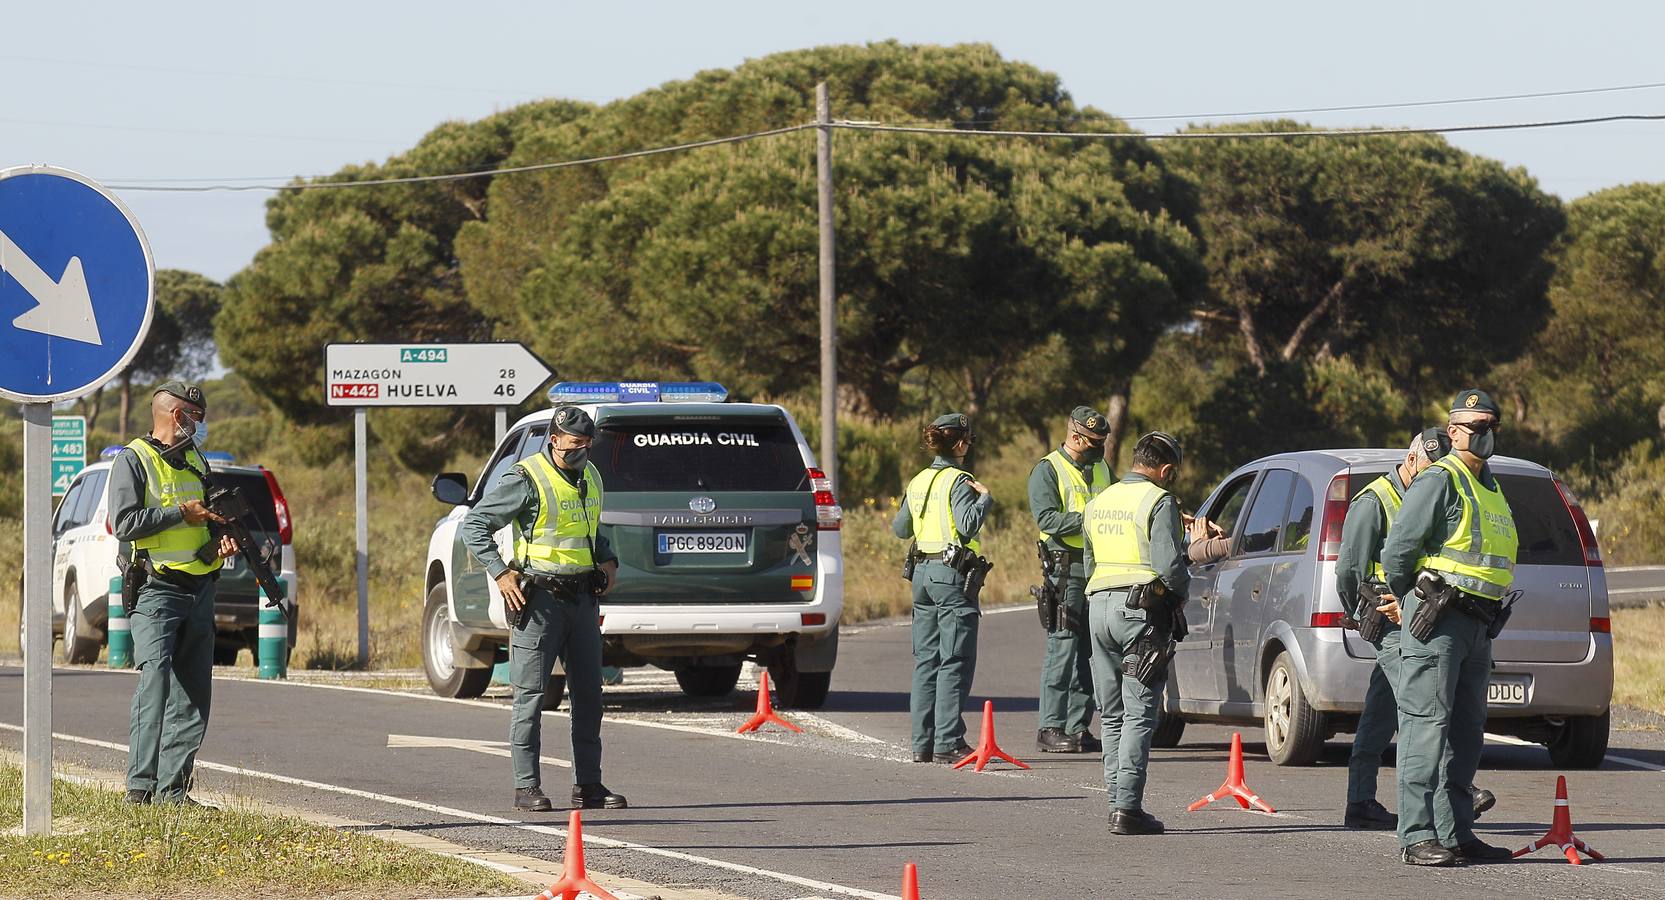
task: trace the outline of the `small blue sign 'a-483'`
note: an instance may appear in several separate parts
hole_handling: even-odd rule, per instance
[[[148,243],[133,216],[115,196],[79,174],[47,165],[0,169],[0,397],[27,402],[66,400],[87,394],[121,371],[141,346],[150,325],[154,302],[154,266]]]

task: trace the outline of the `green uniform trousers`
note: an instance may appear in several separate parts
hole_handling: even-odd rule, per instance
[[[1428,642],[1417,641],[1408,627],[1420,599],[1411,593],[1404,611],[1400,651],[1400,679],[1395,691],[1399,710],[1399,835],[1402,847],[1433,838],[1449,848],[1474,838],[1472,784],[1479,765],[1487,712],[1486,695],[1492,664],[1491,641],[1482,622],[1452,607],[1443,614]]]
[[[513,776],[516,789],[540,787],[541,719],[548,682],[557,656],[563,663],[571,709],[570,722],[574,774],[577,785],[601,782],[602,646],[597,598],[591,596],[533,588],[523,592],[531,608],[522,627],[510,629],[510,681],[513,693],[509,733]]]
[[[1072,619],[1082,625],[1077,631],[1065,629],[1048,633],[1039,694],[1039,728],[1058,728],[1071,735],[1088,732],[1094,707],[1093,696],[1094,686],[1091,668],[1092,644],[1085,627],[1086,609],[1086,577],[1078,572],[1080,565],[1074,565],[1066,582],[1063,603],[1070,609]]]
[[[129,619],[135,660],[139,675],[131,707],[127,789],[154,793],[156,802],[179,802],[191,787],[194,761],[205,735],[210,711],[215,624],[214,619],[215,580],[204,576],[194,592],[153,577],[140,589],[135,610]]]
[[[1352,803],[1376,800],[1378,775],[1386,748],[1391,743],[1398,726],[1398,710],[1394,689],[1399,680],[1400,658],[1400,632],[1389,623],[1389,627],[1376,646],[1376,664],[1372,670],[1349,761],[1347,801]]]
[[[941,561],[922,561],[917,564],[912,581],[912,637],[915,665],[910,697],[912,748],[917,752],[948,752],[964,741],[965,729],[962,713],[974,677],[980,611],[962,591],[962,576]]]
[[[1157,719],[1163,681],[1151,688],[1122,673],[1123,660],[1146,627],[1146,611],[1125,609],[1127,590],[1098,591],[1088,596],[1088,619],[1092,650],[1091,665],[1100,720],[1103,755],[1104,782],[1114,809],[1141,810],[1151,744]]]

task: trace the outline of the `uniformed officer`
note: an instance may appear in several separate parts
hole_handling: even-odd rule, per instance
[[[1042,752],[1101,752],[1102,744],[1090,733],[1089,724],[1093,711],[1092,650],[1086,627],[1086,575],[1083,564],[1085,542],[1080,525],[1088,501],[1113,482],[1103,456],[1109,425],[1105,418],[1092,408],[1078,406],[1071,412],[1065,443],[1035,464],[1027,483],[1030,510],[1049,550],[1068,567],[1057,628],[1048,634],[1041,675],[1037,745]]]
[[[1418,474],[1447,453],[1449,442],[1441,428],[1431,428],[1414,436],[1404,459],[1395,468],[1366,485],[1354,497],[1346,513],[1336,568],[1336,586],[1339,599],[1354,621],[1368,613],[1359,599],[1361,586],[1368,586],[1371,599],[1387,591],[1380,561],[1381,546],[1401,506],[1403,495]],[[1397,729],[1398,712],[1393,690],[1399,675],[1399,633],[1396,627],[1386,629],[1374,645],[1376,656],[1351,753],[1344,824],[1350,829],[1391,830],[1397,827],[1397,818],[1377,801],[1377,776],[1384,752]],[[1391,597],[1364,600],[1398,624],[1398,602]]]
[[[131,709],[126,801],[130,803],[180,803],[203,806],[189,796],[195,757],[203,741],[210,712],[215,622],[215,586],[223,560],[238,550],[229,536],[214,534],[209,524],[225,521],[204,506],[206,462],[199,453],[207,436],[206,401],[199,386],[174,380],[161,385],[153,395],[151,433],[133,441],[114,459],[109,477],[108,514],[111,531],[137,567],[125,576],[144,581],[129,619],[138,678]]]
[[[1510,508],[1486,460],[1493,455],[1500,411],[1486,392],[1469,388],[1456,394],[1446,431],[1453,450],[1412,483],[1383,547],[1381,560],[1388,589],[1404,603],[1399,684],[1395,688],[1399,709],[1399,832],[1402,861],[1413,865],[1448,866],[1472,860],[1499,860],[1511,857],[1510,851],[1484,843],[1473,833],[1473,797],[1469,789],[1480,760],[1487,709],[1486,698],[1492,659],[1489,630],[1512,583],[1518,536]],[[1438,575],[1458,592],[1425,641],[1417,638],[1411,626],[1426,599],[1414,591],[1424,570]],[[1445,793],[1445,803],[1435,802],[1436,791]]]
[[[557,655],[562,660],[571,704],[571,740],[575,783],[570,796],[573,808],[626,808],[626,798],[607,789],[601,780],[602,654],[598,600],[611,589],[618,570],[617,557],[606,538],[597,533],[604,492],[598,472],[587,456],[596,431],[593,419],[577,406],[562,406],[552,415],[549,444],[512,467],[466,516],[461,527],[462,540],[498,585],[511,623],[510,677],[513,693],[510,736],[515,808],[545,812],[553,807],[540,788],[541,714],[548,680]],[[492,534],[511,522],[515,525],[514,566],[503,562]]]
[[[923,444],[935,456],[930,466],[911,479],[892,526],[897,538],[912,539],[912,636],[915,664],[911,693],[911,735],[915,762],[953,763],[970,753],[962,713],[974,675],[980,609],[963,591],[963,575],[947,562],[958,547],[980,554],[979,533],[993,500],[988,491],[963,465],[974,438],[967,416],[952,412],[936,418],[923,432]]]
[[[1182,458],[1178,440],[1163,432],[1150,432],[1135,443],[1132,470],[1089,502],[1085,515],[1087,587],[1093,674],[1103,742],[1104,779],[1111,805],[1109,828],[1118,835],[1160,834],[1164,824],[1143,810],[1142,803],[1150,748],[1166,671],[1150,686],[1124,673],[1124,659],[1141,651],[1149,641],[1161,647],[1171,639],[1174,615],[1186,598],[1190,578],[1182,535],[1182,518],[1178,503],[1168,491]],[[1148,598],[1144,608],[1128,608],[1129,596],[1137,592]]]

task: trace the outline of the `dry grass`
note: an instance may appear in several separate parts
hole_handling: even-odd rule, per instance
[[[58,780],[54,787],[54,836],[0,835],[0,897],[122,896],[127,897],[403,897],[519,894],[525,886],[488,869],[355,833],[338,831],[288,817],[263,814],[243,804],[216,811],[172,806],[130,806],[113,790]],[[0,823],[21,821],[21,769],[0,761]]]
[[[1613,610],[1611,614],[1615,661],[1615,683],[1614,702],[1665,714],[1665,606],[1654,605],[1642,608]]]

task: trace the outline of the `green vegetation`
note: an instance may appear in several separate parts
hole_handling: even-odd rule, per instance
[[[206,898],[255,896],[362,898],[514,894],[525,892],[525,885],[476,865],[407,848],[374,837],[317,826],[291,817],[266,814],[239,803],[218,811],[171,806],[131,806],[114,790],[58,779],[54,786],[53,835],[39,838],[0,833],[0,896],[21,898],[110,896]],[[19,822],[22,815],[22,772],[18,766],[0,760],[0,822]]]
[[[1665,715],[1665,606],[1655,605],[1644,608],[1612,611],[1612,628],[1615,658],[1615,680],[1614,703],[1638,707]]]

